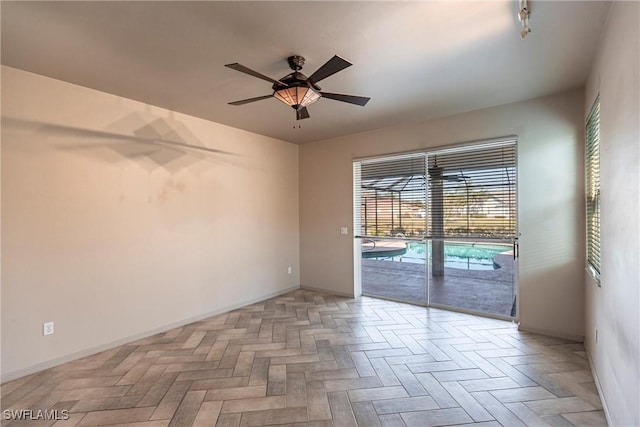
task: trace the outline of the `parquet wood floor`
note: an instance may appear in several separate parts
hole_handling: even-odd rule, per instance
[[[2,421],[3,426],[53,425],[62,426],[124,425],[133,426],[249,426],[274,425],[301,426],[435,426],[454,425],[499,426],[536,426],[607,425],[582,344],[521,332],[512,323],[463,314],[364,297],[357,300],[300,290],[106,351],[2,385],[2,409],[69,410],[69,419],[57,421]]]

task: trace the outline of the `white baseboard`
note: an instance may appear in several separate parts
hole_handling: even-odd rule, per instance
[[[607,403],[599,378],[597,370],[593,361],[588,347],[585,342],[585,349],[589,365],[596,387],[599,396],[603,407],[603,411],[607,422],[607,425],[612,426],[614,425],[611,418]]]
[[[578,335],[572,335],[560,333],[559,332],[527,327],[520,324],[518,328],[519,331],[533,333],[546,336],[563,339],[580,343],[584,342],[584,336]]]
[[[249,299],[196,316],[140,333],[87,349],[76,352],[48,361],[3,374],[0,379],[1,384],[57,366],[66,363],[85,357],[89,356],[132,342],[174,329],[180,327],[220,314],[275,297],[282,295],[295,290],[300,289],[299,285],[282,290],[259,296],[259,297]]]
[[[353,293],[346,293],[332,290],[300,285],[300,289],[323,293],[328,294],[345,297],[348,298],[355,298]]]

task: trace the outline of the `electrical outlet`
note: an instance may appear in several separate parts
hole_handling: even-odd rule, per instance
[[[340,234],[343,235],[348,235],[348,227],[341,227],[340,230]]]
[[[43,335],[50,335],[54,333],[54,322],[47,322],[43,324]]]
[[[287,274],[292,274],[292,267],[288,267],[287,272],[289,273]]]

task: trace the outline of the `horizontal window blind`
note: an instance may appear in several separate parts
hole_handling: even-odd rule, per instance
[[[362,236],[415,237],[424,238],[426,227],[426,157],[425,153],[418,153],[357,162],[354,163],[355,225],[355,234]]]
[[[509,140],[420,153],[415,153],[354,162],[354,185],[355,235],[361,237],[390,237],[430,239],[456,238],[513,240],[517,237],[516,214],[516,140]]]
[[[599,144],[600,140],[599,117],[600,107],[599,100],[596,100],[587,120],[586,129],[586,147],[585,151],[586,157],[585,173],[586,177],[586,228],[587,264],[597,278],[600,273],[600,159]]]
[[[463,237],[467,238],[512,239],[517,236],[516,223],[516,147],[515,140],[497,143],[481,144],[460,148],[430,152],[428,156],[428,180],[429,220],[428,237],[437,238]]]

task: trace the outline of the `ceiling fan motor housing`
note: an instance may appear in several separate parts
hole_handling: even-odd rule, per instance
[[[311,87],[316,91],[320,90],[320,86],[310,84],[307,80],[307,77],[303,74],[299,72],[294,72],[278,80],[283,83],[288,87]],[[283,87],[279,85],[274,84],[271,88],[275,91],[282,89]]]

